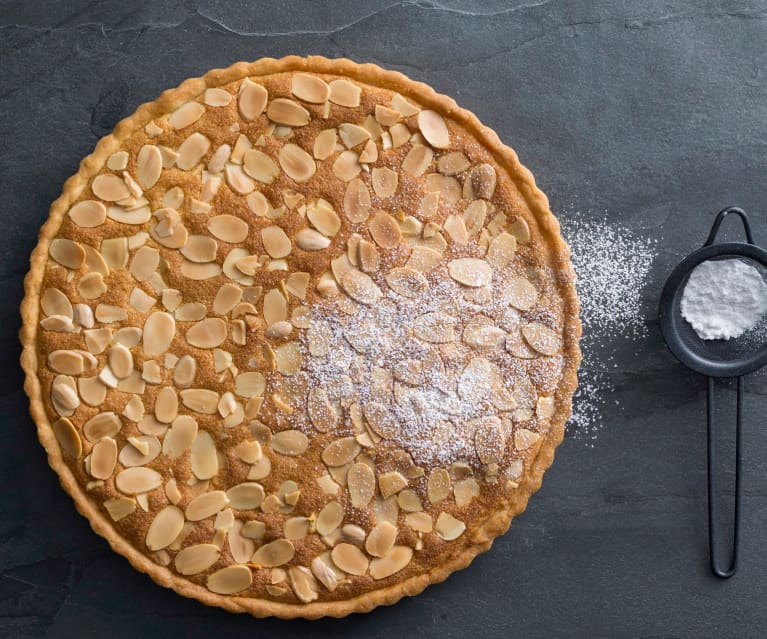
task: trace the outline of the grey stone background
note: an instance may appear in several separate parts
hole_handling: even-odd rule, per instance
[[[742,557],[739,575],[726,583],[712,579],[706,566],[704,381],[676,364],[663,348],[654,314],[660,287],[673,264],[703,241],[713,214],[724,205],[739,204],[752,212],[758,241],[767,241],[764,200],[767,163],[767,2],[571,1],[358,0],[269,2],[206,0],[127,2],[1,0],[0,5],[0,311],[0,434],[0,637],[191,637],[394,637],[764,637],[767,594],[765,431],[767,377],[752,377],[747,384]],[[603,219],[657,240],[659,253],[642,300],[649,336],[638,342],[621,336],[597,345],[618,364],[604,371],[614,389],[595,441],[570,433],[540,491],[506,536],[469,568],[417,597],[367,615],[316,623],[255,620],[204,607],[156,586],[113,553],[76,512],[46,463],[27,412],[18,361],[18,306],[30,252],[50,203],[98,139],[142,103],[191,76],[238,61],[293,53],[345,56],[399,70],[456,98],[516,149],[560,215]],[[600,366],[582,372],[587,380]]]

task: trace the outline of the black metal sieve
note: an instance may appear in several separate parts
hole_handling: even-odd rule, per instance
[[[767,340],[755,339],[752,330],[740,338],[728,340],[702,340],[680,313],[680,303],[689,275],[695,267],[707,260],[740,259],[764,271],[767,267],[767,252],[754,244],[747,214],[740,208],[730,207],[721,211],[716,217],[708,237],[702,248],[689,255],[675,268],[664,285],[659,304],[659,318],[661,331],[668,348],[681,363],[693,370],[707,376],[708,492],[709,549],[711,570],[718,577],[727,579],[736,573],[738,555],[741,501],[741,423],[743,394],[741,377],[767,364]],[[737,377],[735,495],[732,551],[730,564],[727,569],[720,568],[717,559],[716,508],[714,471],[717,466],[713,436],[714,430],[715,378]],[[747,242],[714,242],[723,219],[730,214],[739,216],[743,224]]]

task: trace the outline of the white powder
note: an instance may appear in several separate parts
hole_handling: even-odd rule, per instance
[[[560,216],[561,231],[571,250],[571,259],[577,276],[576,285],[581,304],[581,319],[584,331],[581,346],[583,360],[579,373],[579,385],[573,400],[573,413],[568,426],[569,435],[593,441],[604,422],[604,411],[607,404],[618,403],[613,397],[615,388],[611,380],[611,371],[618,368],[613,353],[623,340],[638,341],[647,336],[648,305],[643,296],[657,252],[655,240],[617,224],[599,220],[582,219],[578,213],[568,212]]]
[[[724,260],[709,260],[698,265],[692,272],[684,289],[680,305],[681,314],[689,322],[700,337],[705,340],[737,338],[745,332],[756,325],[767,311],[767,285],[756,268],[738,259],[726,259]]]
[[[385,290],[383,299],[373,306],[359,305],[354,314],[347,314],[335,303],[321,304],[306,334],[305,347],[312,352],[312,335],[322,336],[319,356],[307,357],[306,370],[311,386],[321,386],[332,400],[353,396],[360,406],[381,400],[381,388],[385,388],[400,376],[410,363],[416,364],[416,384],[394,384],[396,401],[385,401],[397,430],[397,444],[411,454],[415,462],[447,464],[472,455],[477,418],[492,418],[498,413],[492,389],[499,386],[509,388],[529,384],[529,408],[534,406],[535,390],[530,383],[523,364],[505,351],[502,339],[496,346],[474,354],[476,366],[466,366],[460,336],[466,322],[480,314],[496,318],[495,323],[504,330],[518,330],[521,315],[497,294],[491,301],[467,300],[465,288],[447,278],[430,287],[427,293],[414,299],[407,299]],[[438,346],[412,337],[413,320],[425,313],[436,312],[455,318],[457,369],[448,358],[440,357]],[[562,357],[549,358],[561,367]]]

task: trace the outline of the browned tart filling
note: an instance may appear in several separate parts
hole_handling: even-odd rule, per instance
[[[452,101],[395,73],[338,60],[289,58],[241,64],[183,84],[121,123],[84,163],[53,208],[28,275],[22,337],[32,411],[54,468],[96,530],[153,579],[203,601],[259,615],[301,616],[340,615],[395,601],[468,564],[524,507],[560,442],[576,379],[579,328],[569,255],[543,197],[511,151]]]

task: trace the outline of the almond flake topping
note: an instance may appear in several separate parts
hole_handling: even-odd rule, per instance
[[[103,203],[93,200],[84,200],[74,205],[69,211],[69,215],[73,222],[79,226],[85,228],[93,228],[103,224],[106,219],[107,210]]]
[[[330,88],[329,101],[337,105],[345,107],[354,108],[358,107],[360,103],[361,92],[361,88],[355,85],[350,81],[342,79],[331,81],[329,85]]]
[[[297,182],[306,182],[313,176],[316,170],[316,164],[313,158],[305,151],[297,145],[289,143],[283,146],[278,155],[278,159],[281,167],[288,176]]]
[[[304,107],[290,99],[284,98],[278,98],[271,101],[267,109],[267,117],[274,122],[290,126],[303,126],[309,123],[310,119],[310,113]]]
[[[256,119],[263,112],[266,107],[268,96],[267,90],[263,86],[256,83],[245,77],[240,86],[238,104],[240,112],[243,118],[248,121]]]
[[[187,127],[199,120],[205,112],[204,105],[194,102],[188,102],[173,112],[170,116],[168,121],[171,127],[175,129],[182,129]]]
[[[327,100],[330,94],[330,87],[320,78],[313,75],[299,73],[294,75],[292,79],[291,90],[294,96],[301,100],[312,103],[321,104]]]

